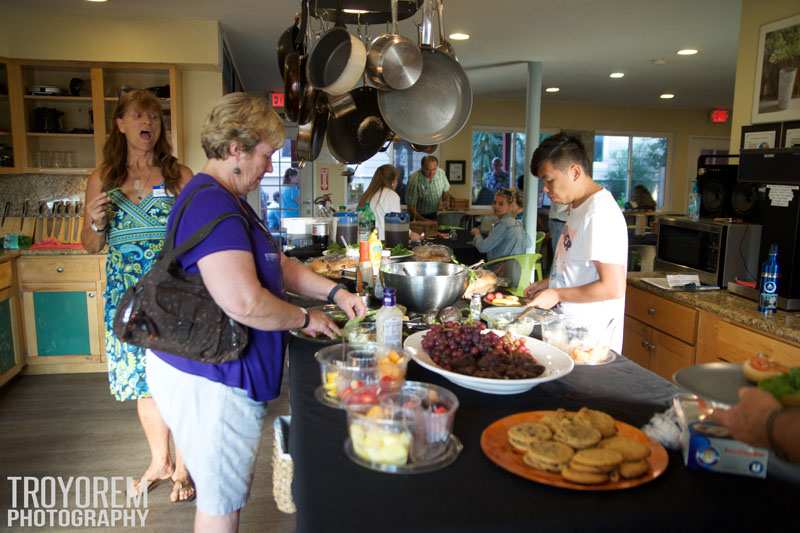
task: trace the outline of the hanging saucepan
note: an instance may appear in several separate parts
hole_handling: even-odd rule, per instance
[[[407,38],[398,33],[397,20],[398,0],[391,0],[392,32],[381,35],[371,42],[367,56],[366,74],[371,84],[379,89],[388,90],[402,90],[407,89],[415,84],[421,75],[423,63],[421,51],[417,45]]]
[[[391,134],[380,114],[377,102],[377,90],[367,86],[361,86],[350,93],[356,105],[356,110],[340,118],[333,118],[328,122],[327,141],[329,151],[339,162],[349,164],[357,164],[367,160],[380,150]]]
[[[336,96],[328,96],[328,106],[332,115],[337,118],[341,118],[352,112],[356,109],[355,103],[350,93],[345,93],[347,94]]]
[[[410,146],[413,151],[418,152],[429,154],[433,154],[438,148],[438,145],[421,145],[417,144],[409,143]]]
[[[331,95],[338,96],[346,93],[356,86],[363,74],[366,61],[366,50],[364,45],[358,38],[347,31],[343,17],[342,0],[338,0],[337,5],[336,26],[324,34],[311,52],[307,66],[307,78],[314,87]]]
[[[440,40],[439,44],[435,48],[444,53],[457,60],[454,48],[447,38],[446,39],[447,34],[444,27],[444,4],[443,0],[436,0],[438,16],[438,21]]]
[[[454,137],[465,125],[470,115],[472,104],[472,93],[469,81],[461,65],[455,60],[446,54],[433,48],[432,41],[432,0],[425,0],[423,6],[423,70],[418,82],[408,89],[400,91],[381,91],[378,96],[380,113],[389,128],[402,138],[414,144],[427,145],[440,144]]]
[[[301,68],[302,60],[300,54],[295,51],[287,54],[284,75],[284,84],[285,99],[284,108],[287,118],[295,123],[298,119],[301,99],[303,90],[301,76]]]
[[[298,50],[295,46],[296,39],[299,32],[299,25],[300,17],[296,16],[295,15],[294,24],[282,33],[277,44],[277,59],[279,71],[283,78],[287,55],[291,52],[297,52]]]
[[[315,94],[315,101],[312,107],[313,111],[308,122],[299,125],[296,144],[296,155],[301,162],[314,161],[319,155],[325,138],[325,134],[329,119],[329,112],[325,103],[325,95],[317,91]]]

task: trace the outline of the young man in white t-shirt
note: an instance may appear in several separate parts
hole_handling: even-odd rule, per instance
[[[613,329],[609,337],[612,349],[620,353],[622,345],[628,245],[627,226],[623,215],[611,193],[595,182],[591,176],[591,164],[581,141],[569,135],[559,134],[544,140],[535,151],[531,163],[531,172],[543,180],[545,190],[553,202],[570,204],[569,214],[557,245],[550,277],[527,288],[526,296],[533,298],[529,305],[549,309],[560,303],[565,314],[586,319],[595,330],[603,331]]]

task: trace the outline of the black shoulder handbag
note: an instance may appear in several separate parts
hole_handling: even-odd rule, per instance
[[[205,363],[218,364],[238,359],[248,343],[248,328],[228,317],[214,301],[205,286],[199,273],[195,274],[188,273],[181,267],[178,257],[195,247],[207,237],[219,223],[230,218],[241,217],[249,228],[249,221],[239,213],[226,213],[207,223],[177,248],[173,247],[176,231],[182,216],[196,194],[209,186],[203,186],[196,189],[181,207],[167,236],[161,253],[149,272],[142,277],[137,284],[126,291],[118,305],[113,325],[114,333],[121,341],[138,346],[169,353]]]

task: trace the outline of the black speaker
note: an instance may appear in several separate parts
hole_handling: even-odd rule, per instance
[[[752,223],[758,223],[758,213],[757,206],[759,199],[756,184],[737,182],[738,165],[709,165],[699,167],[697,176],[698,190],[700,197],[700,218],[727,218],[740,219],[745,222]]]

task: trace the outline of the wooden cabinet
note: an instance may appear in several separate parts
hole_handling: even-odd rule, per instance
[[[697,331],[697,310],[676,303],[656,295],[634,287],[628,286],[626,293],[626,304],[625,313],[630,316],[671,336],[693,345],[696,341]]]
[[[652,342],[652,328],[641,322],[628,316],[624,318],[623,354],[644,368],[650,368],[650,363],[653,345]]]
[[[41,256],[19,258],[19,265],[24,318],[27,369],[29,373],[93,372],[104,370],[103,304],[102,299],[101,258],[97,256]]]
[[[697,338],[697,310],[670,301],[656,295],[628,285],[626,293],[626,310],[623,352],[629,358],[667,379],[671,379],[674,372],[681,368],[693,365],[695,356],[695,345]]]
[[[4,384],[20,371],[24,365],[20,319],[20,312],[19,300],[13,274],[13,266],[11,260],[0,264],[0,385]]]
[[[777,361],[789,366],[800,366],[800,347],[792,345],[731,323],[712,313],[700,311],[699,336],[697,347],[697,363],[720,362],[741,362],[748,359],[759,352],[769,355]]]
[[[101,162],[103,146],[113,123],[113,111],[121,91],[133,88],[157,88],[165,119],[163,134],[168,136],[176,157],[182,158],[180,102],[180,77],[175,65],[67,62],[47,62],[0,59],[0,173],[67,173],[86,174]],[[61,90],[58,94],[30,94],[36,86],[50,86]],[[13,152],[13,162],[8,166],[2,162],[8,160],[2,155],[8,151]],[[7,94],[3,94],[2,87],[8,87]]]

